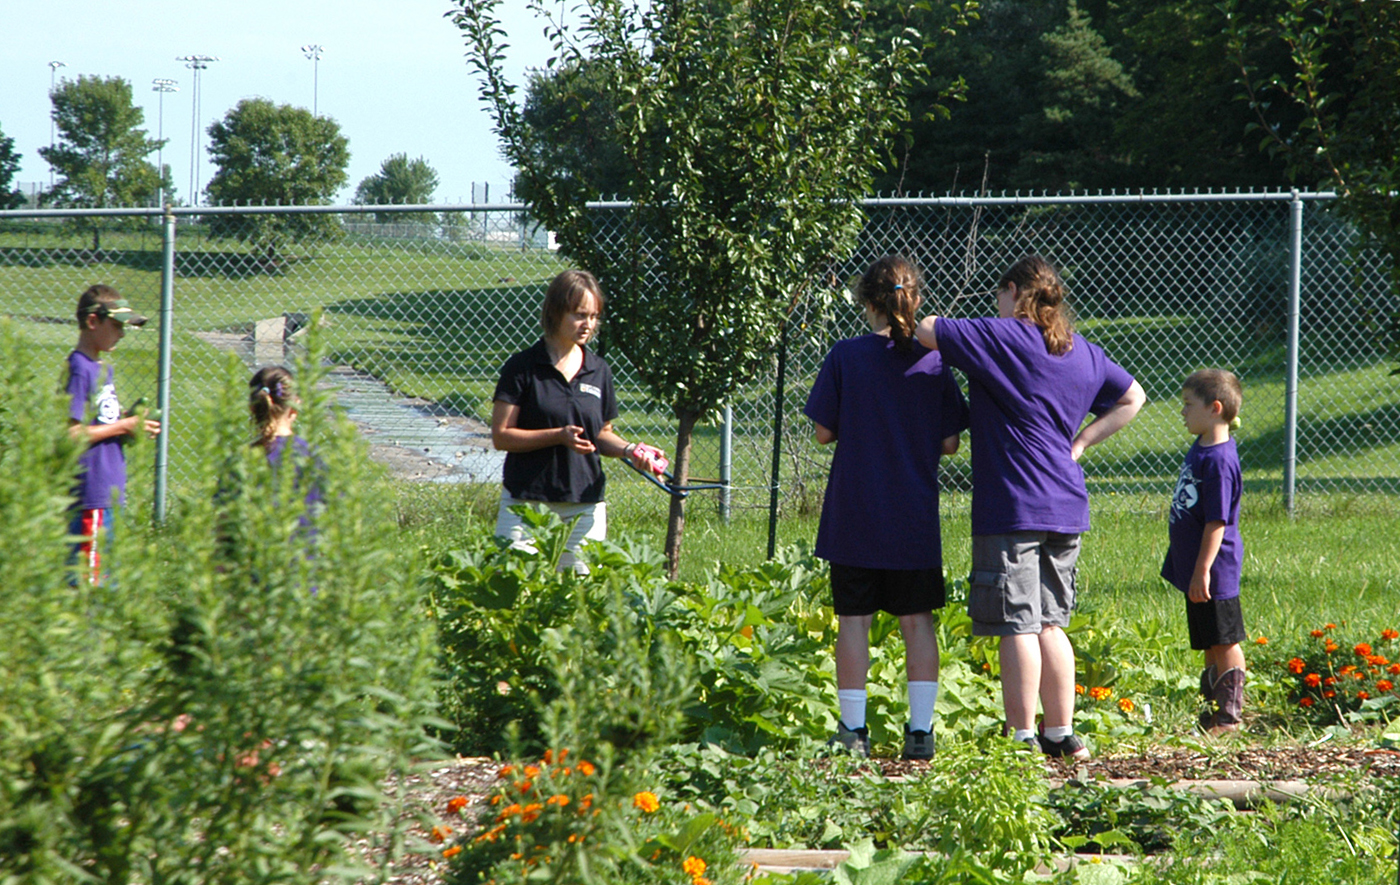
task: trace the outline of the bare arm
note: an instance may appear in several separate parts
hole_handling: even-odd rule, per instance
[[[150,437],[160,433],[161,427],[160,422],[145,419],[143,415],[131,415],[110,424],[83,424],[70,419],[69,428],[70,437],[76,440],[81,439],[90,445],[108,439],[128,435],[135,435],[143,429]]]
[[[517,426],[519,411],[518,405],[497,400],[493,404],[491,427],[492,446],[499,451],[522,453],[564,444],[576,452],[586,454],[595,451],[595,444],[587,439],[581,426],[571,425],[556,428],[536,429],[524,429]]]
[[[1210,589],[1210,570],[1222,545],[1225,528],[1225,521],[1215,520],[1206,523],[1196,563],[1192,575],[1188,592],[1188,597],[1192,602],[1201,603],[1209,601],[1212,597]]]
[[[1093,421],[1081,429],[1072,442],[1071,455],[1074,460],[1078,461],[1086,449],[1103,441],[1128,424],[1140,410],[1146,401],[1145,392],[1135,379],[1128,389],[1112,407],[1096,417]]]
[[[814,427],[815,439],[819,445],[827,445],[837,440],[836,433],[823,425],[814,422]]]
[[[931,350],[938,350],[935,327],[937,316],[929,316],[920,321],[916,327],[914,336],[920,344]]]

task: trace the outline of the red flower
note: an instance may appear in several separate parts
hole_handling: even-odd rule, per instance
[[[1310,635],[1315,638],[1320,638],[1325,635],[1325,631],[1320,629],[1315,629],[1311,631]]]
[[[1365,700],[1370,699],[1370,695],[1366,690],[1361,690],[1357,692],[1357,698],[1361,700]]]
[[[1381,638],[1387,640],[1392,640],[1400,637],[1400,632],[1392,628],[1387,628],[1382,630],[1381,634]]]
[[[1393,687],[1393,683],[1389,680],[1382,679],[1377,682],[1376,686],[1379,691],[1386,692],[1391,691]]]
[[[1394,663],[1387,668],[1387,672],[1393,675],[1400,675],[1400,663]]]
[[[1372,647],[1366,643],[1359,643],[1353,648],[1355,655],[1362,657],[1366,657],[1372,654]]]
[[[1384,656],[1377,654],[1367,655],[1367,663],[1372,666],[1377,667],[1385,666],[1390,663]]]
[[[464,796],[458,796],[449,800],[447,807],[449,812],[458,812],[468,804],[468,799]]]
[[[1329,638],[1325,644],[1325,651],[1329,654],[1336,651],[1340,646]]]
[[[1304,683],[1310,687],[1318,687],[1322,681],[1320,674],[1314,673],[1308,673],[1304,678]]]
[[[1290,672],[1296,675],[1298,674],[1302,674],[1306,666],[1305,662],[1301,658],[1295,657],[1287,661],[1287,667]]]
[[[1330,689],[1323,692],[1323,696],[1328,699],[1335,698],[1336,694],[1335,690],[1330,690]]]
[[[1326,630],[1333,630],[1338,626],[1334,623],[1328,623],[1324,625]]]
[[[1314,705],[1314,699],[1310,696],[1303,696],[1299,701],[1299,705],[1303,707],[1310,707]]]

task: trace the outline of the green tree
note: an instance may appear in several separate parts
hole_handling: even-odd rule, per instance
[[[592,0],[569,14],[578,24],[571,30],[550,19],[555,55],[550,69],[588,63],[607,73],[607,92],[619,98],[607,140],[617,145],[626,165],[631,201],[620,219],[585,209],[589,186],[558,166],[533,164],[548,133],[529,126],[502,71],[502,30],[494,14],[500,0],[458,0],[453,19],[465,36],[470,64],[482,75],[482,97],[492,109],[505,154],[519,170],[518,191],[536,218],[557,233],[563,252],[605,281],[612,339],[636,367],[657,400],[669,405],[678,421],[673,470],[680,483],[688,478],[693,429],[743,383],[771,365],[784,340],[786,319],[797,300],[822,294],[820,267],[849,250],[863,220],[858,206],[907,116],[905,90],[924,75],[914,34],[902,34],[878,48],[863,5],[855,0]],[[673,498],[667,534],[667,565],[674,575],[680,557],[685,502]],[[594,236],[595,227],[606,224],[630,231],[621,249]],[[530,0],[532,10],[547,17],[545,0]]]
[[[1358,0],[1290,0],[1274,21],[1255,25],[1243,19],[1234,0],[1223,5],[1229,22],[1229,41],[1249,103],[1258,119],[1252,128],[1265,151],[1286,160],[1291,177],[1306,184],[1335,188],[1339,195],[1339,211],[1363,233],[1358,248],[1375,248],[1389,258],[1393,292],[1400,294],[1400,6],[1394,3],[1369,3]],[[1294,68],[1278,74],[1251,64],[1252,50],[1259,42],[1286,47]],[[1392,355],[1400,359],[1400,315],[1391,314],[1384,330]]]
[[[218,169],[205,190],[212,201],[222,205],[323,205],[347,182],[348,142],[336,121],[290,105],[277,105],[265,98],[243,99],[220,120],[209,127],[209,152]],[[284,242],[335,237],[342,231],[337,218],[322,214],[272,214],[266,215],[211,215],[211,231],[216,235],[245,239],[265,247],[270,261]]]
[[[61,178],[45,198],[56,205],[84,208],[131,207],[153,198],[161,185],[160,174],[146,158],[164,143],[150,138],[142,127],[144,112],[133,104],[131,83],[122,78],[81,75],[77,80],[65,79],[51,94],[53,118],[60,138],[55,146],[39,148],[39,152]],[[93,232],[93,249],[100,248],[101,221],[93,218],[82,223]]]
[[[360,205],[406,204],[423,204],[431,202],[439,180],[437,171],[422,157],[411,160],[403,153],[391,155],[383,161],[379,172],[363,179],[357,188],[353,203]],[[430,213],[376,213],[376,221],[383,222],[415,220],[426,221],[434,216]]]
[[[5,136],[0,127],[0,209],[12,209],[21,206],[25,201],[24,194],[13,188],[13,178],[21,164],[21,154],[14,149],[14,138]]]
[[[550,71],[530,71],[522,115],[522,123],[539,136],[529,143],[534,154],[529,165],[556,168],[560,174],[575,178],[581,190],[597,198],[625,198],[630,195],[629,168],[620,144],[612,137],[617,125],[618,99],[612,91],[613,77],[597,60],[581,58]],[[523,183],[517,182],[517,193]]]

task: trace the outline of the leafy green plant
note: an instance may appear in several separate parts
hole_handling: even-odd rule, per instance
[[[1344,621],[1339,624],[1331,622],[1310,631],[1309,638],[1279,644],[1266,660],[1255,665],[1263,678],[1272,679],[1284,688],[1290,715],[1316,725],[1361,722],[1384,722],[1393,719],[1400,707],[1400,632],[1391,626],[1375,631],[1356,628]]]

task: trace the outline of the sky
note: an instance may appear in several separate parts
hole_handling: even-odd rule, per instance
[[[237,3],[161,0],[3,0],[6,38],[0,57],[0,131],[13,139],[24,163],[13,181],[50,184],[50,169],[36,151],[50,143],[50,61],[64,62],[55,79],[92,75],[123,77],[132,84],[135,103],[143,108],[147,133],[169,139],[160,158],[170,167],[178,196],[188,202],[194,108],[193,73],[178,56],[203,55],[219,57],[200,73],[199,191],[215,172],[207,154],[207,128],[243,99],[257,97],[316,110],[334,119],[349,140],[348,182],[336,200],[348,203],[361,179],[377,173],[383,160],[395,153],[424,158],[439,174],[436,202],[472,202],[473,186],[488,185],[491,202],[504,200],[513,171],[501,155],[460,34],[444,13],[456,8],[449,0],[243,0]],[[504,0],[499,11],[508,36],[507,75],[520,85],[528,68],[543,67],[550,51],[541,27],[522,0]],[[179,91],[162,95],[151,88],[156,77],[177,80]],[[319,63],[307,59],[300,47],[314,44],[323,47]]]

